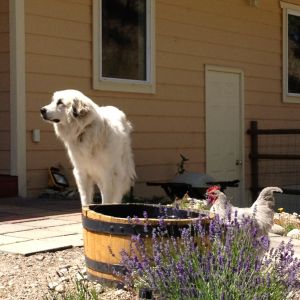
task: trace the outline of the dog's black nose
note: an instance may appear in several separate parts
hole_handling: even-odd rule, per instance
[[[47,109],[43,107],[40,109],[40,113],[43,115],[45,115],[47,111]]]

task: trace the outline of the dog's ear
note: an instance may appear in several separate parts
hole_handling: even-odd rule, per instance
[[[89,111],[89,109],[88,105],[87,105],[77,98],[76,97],[73,101],[72,108],[72,112],[74,117],[77,118],[81,118],[87,115]]]

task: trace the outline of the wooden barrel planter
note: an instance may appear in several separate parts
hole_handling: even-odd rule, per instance
[[[88,278],[100,282],[105,282],[117,285],[122,285],[120,279],[114,275],[115,271],[123,272],[124,268],[120,264],[121,259],[120,252],[124,248],[128,253],[130,250],[131,236],[138,234],[147,239],[152,239],[145,234],[144,226],[145,220],[143,216],[145,211],[148,217],[147,222],[150,233],[152,228],[156,228],[159,224],[159,216],[165,216],[165,223],[172,236],[180,236],[180,229],[187,226],[199,218],[199,213],[182,210],[178,210],[171,207],[167,207],[155,205],[137,204],[111,204],[109,205],[92,205],[88,207],[84,207],[82,213],[83,230],[85,257]],[[140,222],[137,224],[132,222],[128,217],[132,217],[137,216]],[[114,256],[110,253],[113,252]]]

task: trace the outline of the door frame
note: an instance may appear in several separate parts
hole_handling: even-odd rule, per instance
[[[241,171],[241,177],[239,185],[240,187],[240,203],[247,206],[248,202],[245,198],[245,133],[244,135],[245,129],[245,121],[244,108],[245,104],[244,77],[244,70],[236,68],[219,66],[215,65],[205,65],[205,145],[205,149],[207,149],[207,137],[208,135],[206,125],[206,118],[207,106],[208,102],[206,101],[208,94],[207,84],[208,78],[208,72],[210,71],[228,73],[233,73],[239,75],[240,81],[240,128],[241,158],[242,162]],[[205,161],[206,173],[207,171],[207,150],[205,156]]]

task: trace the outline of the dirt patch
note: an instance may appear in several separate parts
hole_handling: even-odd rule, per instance
[[[55,299],[54,294],[64,293],[75,288],[74,282],[81,279],[85,272],[85,268],[83,248],[79,247],[69,249],[60,251],[35,254],[27,257],[19,255],[0,253],[0,299],[5,300],[24,300]],[[134,299],[135,295],[127,291],[120,289],[109,288],[100,284],[88,283],[92,287],[99,293],[99,299],[108,300],[108,299],[115,300],[129,300]]]

